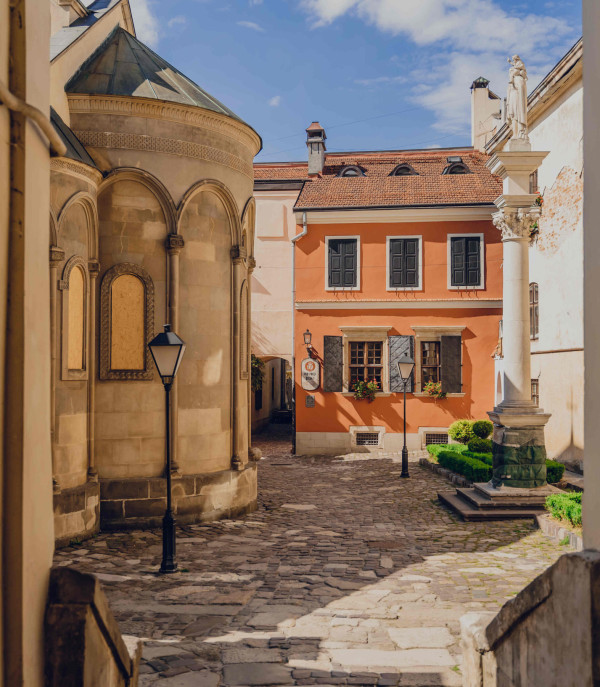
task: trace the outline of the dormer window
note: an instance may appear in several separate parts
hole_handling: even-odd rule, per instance
[[[365,176],[365,175],[361,168],[357,166],[349,166],[343,168],[340,172],[338,176],[343,177],[354,177]]]
[[[399,165],[391,172],[390,176],[405,176],[418,175],[414,168],[408,164],[404,163]]]
[[[447,165],[442,174],[444,175],[453,174],[470,174],[471,172],[460,156],[451,156],[447,158]]]

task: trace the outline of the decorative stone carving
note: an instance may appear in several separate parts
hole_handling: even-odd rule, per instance
[[[538,221],[541,213],[540,208],[533,207],[527,208],[514,208],[506,207],[492,215],[493,224],[502,234],[502,240],[529,239],[530,237],[532,225]]]
[[[509,83],[507,95],[506,116],[508,127],[512,130],[513,138],[529,141],[528,133],[527,110],[527,71],[523,62],[518,55],[514,55],[513,58],[508,60],[511,65],[509,72]]]
[[[49,253],[50,266],[56,268],[64,261],[65,257],[65,251],[57,246],[50,246]]]
[[[102,280],[100,297],[101,301],[100,338],[100,361],[99,374],[101,380],[153,380],[153,373],[151,356],[147,343],[154,337],[154,285],[152,279],[146,270],[139,265],[132,263],[120,263],[108,269]],[[114,280],[121,275],[135,275],[144,283],[145,297],[144,369],[140,370],[112,370],[110,361],[111,341],[111,287]]]
[[[231,257],[234,264],[242,264],[247,258],[247,251],[245,247],[238,245],[234,245],[231,249]]]
[[[50,169],[54,172],[60,172],[72,175],[82,179],[83,180],[97,184],[102,180],[102,173],[98,170],[78,161],[68,160],[64,158],[53,157],[50,161]]]
[[[100,264],[98,260],[93,259],[88,261],[88,271],[90,275],[92,278],[96,278],[98,276],[100,269]]]
[[[165,241],[165,246],[169,254],[178,254],[184,246],[185,244],[184,240],[182,236],[178,234],[169,234]]]
[[[256,267],[257,264],[255,258],[252,257],[248,259],[248,271],[249,275],[253,272]]]

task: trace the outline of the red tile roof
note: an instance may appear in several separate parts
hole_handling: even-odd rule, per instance
[[[485,166],[488,156],[470,149],[334,154],[328,154],[322,176],[312,177],[304,185],[296,204],[297,209],[418,206],[490,204],[502,193],[502,184],[499,178],[492,175]],[[472,174],[441,174],[448,165],[448,156],[460,156]],[[358,166],[365,172],[363,177],[337,177],[344,166]],[[417,174],[409,176],[390,176],[391,172],[401,163],[408,163]]]
[[[254,177],[256,181],[271,180],[303,180],[308,178],[308,163],[295,162],[297,163],[255,163],[254,168]]]

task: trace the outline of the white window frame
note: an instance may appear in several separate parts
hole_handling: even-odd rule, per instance
[[[343,374],[342,393],[353,397],[353,393],[349,387],[350,374],[349,359],[349,342],[382,342],[382,391],[376,392],[376,396],[390,395],[389,386],[389,331],[393,328],[390,326],[344,326],[339,328],[343,334]]]
[[[448,290],[480,290],[485,289],[485,242],[483,233],[476,233],[462,232],[464,233],[450,234],[447,235],[447,286]],[[456,286],[452,285],[451,248],[452,238],[470,238],[477,237],[480,239],[480,284],[473,286]]]
[[[422,276],[423,272],[423,235],[395,235],[395,236],[386,236],[386,291],[391,292],[418,291],[423,291],[423,280]],[[419,262],[418,273],[418,279],[419,285],[416,287],[394,287],[390,286],[390,241],[395,239],[418,239],[419,243],[418,258]]]
[[[329,292],[350,291],[359,291],[361,288],[361,246],[360,235],[333,235],[325,237],[325,291]],[[329,242],[330,240],[347,239],[353,239],[357,241],[357,285],[353,287],[329,287],[329,262],[328,258],[329,254]]]
[[[422,364],[422,359],[421,342],[441,342],[442,336],[461,336],[463,348],[464,342],[463,332],[467,326],[458,326],[454,325],[450,326],[418,326],[414,325],[410,327],[415,333],[415,355],[414,396],[425,396],[422,390],[421,370]],[[446,397],[465,397],[465,391],[458,393],[449,393]],[[464,389],[464,379],[461,378],[462,386]],[[461,354],[465,352],[461,347]],[[462,378],[462,365],[461,367],[461,376]]]

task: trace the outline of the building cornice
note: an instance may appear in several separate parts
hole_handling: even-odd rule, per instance
[[[457,206],[401,207],[353,209],[309,209],[295,208],[296,221],[302,224],[302,212],[306,212],[308,224],[336,224],[421,222],[442,221],[446,222],[457,221],[472,221],[491,220],[492,214],[498,210],[493,203],[479,205]]]
[[[299,301],[295,303],[296,310],[377,310],[430,309],[461,309],[465,308],[484,309],[503,309],[502,299],[497,298],[485,299],[480,299],[468,298],[442,299],[423,299],[401,300],[397,299],[377,300],[342,300]]]
[[[123,96],[104,96],[67,93],[69,107],[71,114],[104,114],[159,119],[205,129],[229,138],[246,147],[252,159],[260,151],[261,145],[260,136],[244,123],[226,115],[192,105],[187,105],[146,98]]]
[[[85,164],[68,158],[60,157],[54,157],[50,159],[50,167],[51,171],[64,173],[79,177],[86,181],[91,182],[95,184],[99,184],[103,177],[102,173],[98,170]]]

